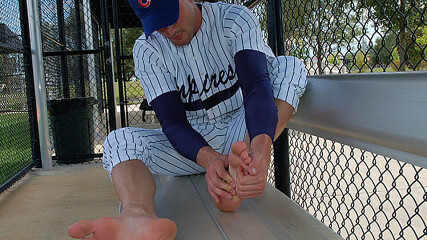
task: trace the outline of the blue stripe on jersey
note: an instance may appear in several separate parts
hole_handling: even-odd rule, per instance
[[[238,91],[239,87],[237,83],[236,83],[231,87],[229,88],[219,92],[202,101],[202,100],[198,99],[198,100],[186,103],[184,103],[185,110],[190,111],[195,111],[199,110],[204,109],[208,110],[222,102],[230,98]]]

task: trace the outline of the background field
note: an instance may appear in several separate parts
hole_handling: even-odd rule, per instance
[[[4,112],[0,114],[0,182],[0,186],[27,165],[32,162],[31,139],[29,121],[29,117],[27,112]]]

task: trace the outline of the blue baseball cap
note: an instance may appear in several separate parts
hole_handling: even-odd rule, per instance
[[[153,32],[160,29],[174,24],[178,20],[179,14],[179,0],[128,0],[134,11],[140,19],[142,23],[144,30],[146,38]]]

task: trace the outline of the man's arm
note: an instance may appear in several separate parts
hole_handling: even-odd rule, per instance
[[[239,84],[242,89],[245,111],[245,117],[249,138],[246,149],[252,159],[250,164],[246,167],[240,160],[240,163],[233,162],[234,165],[245,166],[237,168],[237,191],[239,196],[243,198],[247,198],[259,196],[264,191],[270,159],[270,151],[271,145],[274,139],[278,121],[278,117],[276,105],[274,101],[272,88],[270,82],[266,58],[265,54],[261,52],[252,50],[241,50],[235,54],[236,70]]]
[[[268,170],[270,163],[271,143],[271,138],[264,134],[262,134],[253,138],[253,139],[250,143],[247,136],[246,145],[246,151],[250,154],[252,162],[244,169],[242,167],[240,172],[238,170],[237,179],[238,185],[236,189],[238,191],[238,195],[244,198],[252,198],[261,195],[265,187],[268,174]],[[285,128],[291,117],[294,109],[289,103],[279,99],[275,99],[275,103],[278,110],[278,120],[274,140],[278,138]],[[251,174],[245,174],[245,171],[249,173]]]
[[[278,119],[274,140],[276,140],[280,135],[286,127],[294,111],[294,107],[288,103],[280,99],[275,99],[275,103],[278,110]]]
[[[216,202],[220,202],[220,197],[230,200],[235,193],[234,189],[235,185],[233,179],[226,170],[228,166],[227,156],[222,155],[212,149],[201,135],[193,129],[186,118],[185,109],[177,91],[172,91],[161,95],[152,101],[151,104],[160,122],[163,131],[176,150],[183,156],[195,162],[206,169],[206,179],[209,192]]]

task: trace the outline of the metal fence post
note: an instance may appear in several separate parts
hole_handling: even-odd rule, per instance
[[[116,117],[114,89],[113,62],[111,51],[111,45],[109,21],[108,12],[108,4],[106,0],[100,0],[101,4],[100,8],[101,14],[102,33],[103,41],[103,45],[105,64],[105,73],[107,89],[108,106],[109,122],[110,131],[116,130]]]
[[[86,95],[85,89],[85,85],[83,61],[83,56],[79,54],[78,59],[78,70],[80,70],[76,72],[78,84],[74,85],[79,86],[79,90],[76,86],[76,96],[81,97],[85,97]],[[75,8],[76,20],[76,30],[77,50],[81,51],[83,50],[82,29],[81,18],[81,14],[80,1],[75,0],[74,4]]]
[[[20,0],[21,29],[22,35],[22,40],[25,51],[24,58],[25,73],[27,98],[27,104],[29,109],[30,127],[31,131],[32,153],[33,162],[37,168],[41,168],[42,166],[40,152],[40,146],[39,133],[37,125],[37,120],[36,103],[34,83],[34,77],[32,69],[33,68],[31,56],[31,48],[28,15],[28,11],[26,1]]]
[[[30,29],[31,52],[33,65],[34,81],[35,88],[36,104],[38,124],[40,143],[40,148],[43,170],[52,170],[52,161],[48,122],[47,105],[46,91],[43,66],[41,34],[40,21],[38,7],[38,0],[31,0],[27,2],[28,14]]]
[[[274,149],[274,159],[275,181],[275,187],[289,197],[290,197],[290,180],[289,157],[289,152],[288,129],[285,129],[282,133],[276,140],[273,145]],[[268,0],[267,5],[267,13],[268,35],[268,40],[269,44],[273,51],[277,55],[282,55],[285,53],[284,46],[283,21],[282,12],[282,2],[279,0]]]
[[[60,47],[59,47],[61,52],[66,51],[67,47],[65,29],[64,11],[63,4],[63,0],[57,0],[56,3],[57,3],[58,25],[59,37]],[[70,98],[70,88],[69,84],[68,65],[67,60],[65,55],[61,55],[60,57],[61,67],[61,73],[63,92],[63,98]]]
[[[120,33],[119,18],[117,2],[116,0],[112,0],[112,5],[113,23],[115,36],[116,54],[116,67],[118,82],[118,90],[119,94],[121,127],[129,126],[128,125],[125,118],[126,114],[125,107],[124,86],[124,82],[125,80],[122,74],[121,63],[122,63],[121,56],[121,48]]]
[[[286,128],[282,133],[276,140],[274,143],[274,161],[275,183],[275,187],[287,196],[290,197],[290,169],[289,148],[288,129]]]

